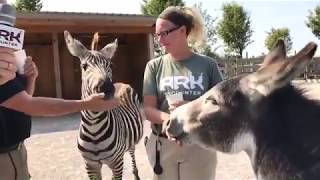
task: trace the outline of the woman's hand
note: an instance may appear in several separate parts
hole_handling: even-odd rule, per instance
[[[189,102],[190,101],[176,101],[178,102],[174,102],[170,104],[169,105],[169,111],[171,112],[177,108],[178,107]]]
[[[24,76],[29,80],[36,80],[36,78],[37,78],[39,74],[38,69],[36,65],[32,59],[32,57],[28,56],[26,60],[26,62],[24,66]]]
[[[101,93],[97,94],[93,94],[86,99],[83,101],[85,101],[84,104],[85,105],[82,109],[86,110],[99,111],[104,111],[113,109],[119,106],[120,104],[120,99],[116,98],[114,98],[107,100],[104,99],[104,93]]]

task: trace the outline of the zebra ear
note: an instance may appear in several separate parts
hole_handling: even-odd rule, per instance
[[[67,47],[70,53],[74,56],[81,58],[85,55],[88,50],[87,49],[81,42],[73,38],[69,32],[68,31],[64,31],[64,36]]]
[[[106,56],[108,58],[112,58],[114,55],[118,45],[118,42],[116,38],[115,41],[106,45],[103,49],[100,50],[100,52]]]

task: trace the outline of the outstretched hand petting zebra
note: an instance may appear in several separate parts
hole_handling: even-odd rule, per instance
[[[117,39],[112,43],[108,44],[100,50],[96,50],[99,37],[97,33],[94,36],[90,51],[79,41],[73,38],[69,32],[65,30],[64,35],[69,52],[74,56],[78,57],[81,63],[82,79],[82,98],[86,98],[92,94],[104,92],[107,99],[116,98],[120,98],[120,106],[111,110],[99,112],[89,111],[81,111],[81,121],[78,139],[78,147],[84,159],[87,172],[90,179],[98,180],[102,179],[101,170],[103,164],[107,164],[112,171],[113,175],[112,179],[122,179],[123,163],[123,157],[125,152],[129,151],[132,160],[134,179],[139,180],[138,171],[135,160],[135,146],[139,141],[143,134],[143,126],[142,117],[140,111],[140,103],[137,94],[130,85],[121,83],[113,83],[112,78],[111,60],[117,48]]]

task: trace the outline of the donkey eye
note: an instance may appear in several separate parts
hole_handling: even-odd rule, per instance
[[[88,65],[87,63],[82,63],[84,64],[81,64],[82,69],[85,71],[87,69]]]
[[[211,96],[210,96],[205,99],[205,103],[209,103],[209,102],[214,105],[217,105],[218,104],[216,100]]]

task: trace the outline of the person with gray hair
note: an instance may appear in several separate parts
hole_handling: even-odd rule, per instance
[[[27,163],[27,151],[23,141],[29,137],[30,137],[31,127],[31,116],[57,116],[77,112],[84,110],[98,111],[109,110],[118,106],[120,101],[117,99],[104,100],[104,93],[94,94],[85,99],[79,100],[67,100],[55,98],[41,97],[32,97],[35,86],[35,82],[38,75],[38,71],[36,66],[31,57],[28,57],[24,66],[24,73],[22,74],[16,73],[17,69],[16,64],[16,59],[14,55],[14,49],[5,47],[0,42],[0,128],[0,180],[29,180],[29,175]],[[4,3],[0,3],[0,30],[4,30],[14,26],[16,18],[15,13],[15,9],[8,4]]]
[[[155,36],[164,50],[167,53],[149,61],[145,69],[143,91],[144,109],[147,119],[152,123],[152,132],[146,142],[146,149],[149,161],[154,169],[154,179],[163,180],[212,180],[215,178],[216,158],[216,152],[201,147],[197,145],[184,144],[182,146],[168,139],[168,136],[161,131],[161,126],[163,122],[169,118],[169,114],[177,107],[199,97],[223,79],[215,61],[211,58],[194,52],[190,46],[191,44],[195,47],[202,45],[205,39],[205,34],[202,16],[197,9],[186,7],[170,6],[163,11],[156,20]]]

